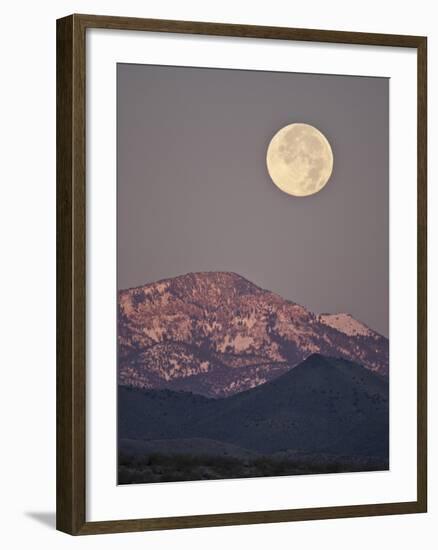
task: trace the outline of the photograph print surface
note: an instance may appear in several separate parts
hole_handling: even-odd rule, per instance
[[[389,80],[383,78],[165,66],[117,64],[117,97],[118,459],[118,484],[127,484],[388,470],[389,458]]]

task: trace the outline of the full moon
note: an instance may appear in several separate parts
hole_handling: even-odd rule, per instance
[[[283,127],[273,136],[268,147],[266,160],[268,172],[272,180],[277,187],[287,194],[300,197],[307,196],[317,193],[325,186],[331,175],[333,167],[333,155],[331,147],[327,139],[317,128],[305,123],[294,123]]]

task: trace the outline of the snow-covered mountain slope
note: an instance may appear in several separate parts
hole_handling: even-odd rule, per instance
[[[148,388],[162,388],[179,389],[214,397],[222,397],[251,388],[277,377],[298,364],[313,353],[352,360],[371,370],[384,375],[388,375],[388,340],[346,314],[316,315],[303,307],[276,294],[260,288],[237,274],[226,272],[193,273],[119,292],[118,333],[119,380],[120,384]]]

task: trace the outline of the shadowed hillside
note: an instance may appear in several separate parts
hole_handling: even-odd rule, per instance
[[[157,460],[177,464],[176,455],[190,466],[187,479],[207,479],[209,470],[213,479],[221,475],[214,466],[220,458],[220,464],[227,464],[231,471],[224,477],[235,477],[265,475],[289,475],[295,473],[314,473],[332,471],[351,471],[371,469],[386,469],[388,460],[388,427],[389,415],[387,379],[350,361],[313,354],[299,365],[274,380],[226,398],[212,399],[186,392],[176,392],[169,390],[143,390],[119,387],[119,436],[121,467],[124,473],[121,480],[138,479],[138,475],[126,476],[129,466],[132,473],[142,465],[143,472],[150,471],[148,460],[152,456]],[[196,473],[201,464],[211,464],[201,475]],[[277,474],[262,474],[264,462],[266,471],[282,471]],[[148,477],[144,472],[143,481],[156,480]]]

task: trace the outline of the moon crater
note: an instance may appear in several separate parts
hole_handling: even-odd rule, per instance
[[[266,160],[268,172],[275,185],[287,194],[295,196],[307,196],[319,192],[327,183],[331,175],[333,167],[333,155],[331,147],[326,137],[316,128],[310,125],[302,123],[293,123],[282,128],[273,136],[268,147]]]

